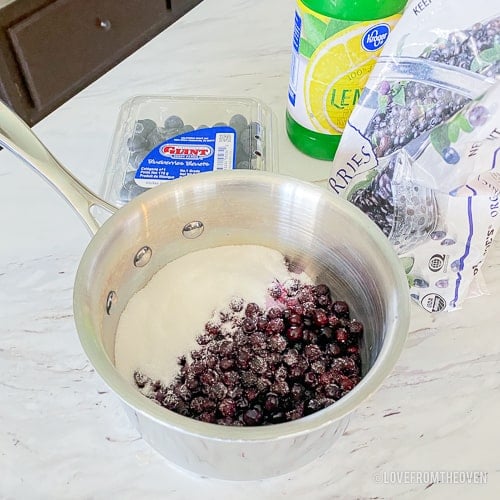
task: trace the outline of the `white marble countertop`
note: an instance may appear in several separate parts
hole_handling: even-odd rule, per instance
[[[281,477],[242,484],[198,477],[175,469],[145,443],[129,423],[116,396],[107,389],[86,358],[79,343],[72,317],[72,286],[78,263],[89,239],[86,229],[57,193],[8,152],[0,152],[0,369],[0,499],[158,499],[249,499],[305,498],[318,500],[338,498],[497,498],[500,490],[499,426],[500,418],[500,340],[497,309],[500,296],[500,243],[496,240],[483,267],[488,294],[467,301],[461,311],[432,316],[414,306],[408,343],[395,369],[382,387],[352,415],[346,434],[324,456],[296,472]],[[257,97],[270,105],[277,115],[281,172],[309,180],[324,179],[331,165],[304,157],[287,141],[284,124],[294,0],[207,0],[36,126],[35,131],[52,152],[83,182],[97,191],[121,102],[137,94],[227,95]],[[454,472],[451,484],[424,481],[426,472]],[[461,484],[459,472],[479,471],[486,484]]]

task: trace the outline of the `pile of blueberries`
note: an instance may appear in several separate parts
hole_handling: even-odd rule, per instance
[[[394,223],[394,203],[392,189],[392,183],[396,159],[391,158],[387,166],[378,173],[366,188],[355,191],[351,196],[350,201],[357,206],[375,222],[383,232],[387,238],[390,236]]]
[[[120,195],[120,199],[125,202],[130,200],[147,189],[137,185],[134,180],[135,172],[149,152],[162,143],[175,136],[193,131],[195,128],[189,124],[185,124],[182,118],[176,115],[169,115],[161,125],[149,118],[137,120],[132,135],[126,140],[129,168],[125,175]],[[264,127],[257,121],[248,121],[246,117],[241,114],[234,114],[228,122],[216,122],[210,127],[232,127],[236,133],[236,154],[235,169],[255,169],[255,160],[264,155]],[[197,126],[197,130],[209,128],[209,125],[202,124]]]
[[[345,301],[333,300],[328,286],[322,284],[314,286],[302,284],[298,279],[292,279],[283,284],[277,283],[268,290],[276,305],[264,310],[254,303],[234,298],[228,307],[223,309],[219,317],[209,321],[197,340],[199,347],[191,352],[189,361],[185,355],[179,358],[180,371],[170,385],[150,378],[139,370],[134,373],[135,383],[141,392],[169,410],[200,421],[233,426],[255,426],[292,421],[327,407],[352,390],[361,380],[360,342],[363,335],[363,323],[350,318],[350,309]]]
[[[384,167],[379,170],[368,186],[359,189],[351,194],[350,201],[359,208],[373,220],[391,241],[399,253],[407,251],[426,239],[435,227],[437,215],[435,196],[432,190],[413,182],[405,177],[400,171],[396,176],[402,180],[394,182],[396,169],[402,168],[401,163],[404,159],[398,156],[392,156]]]
[[[371,118],[364,135],[370,137],[377,157],[384,157],[403,147],[418,137],[430,131],[453,116],[469,102],[468,98],[450,91],[414,81],[400,82],[382,81],[378,87],[379,101],[383,103],[377,113]],[[423,53],[420,58],[457,67],[476,72],[488,77],[494,77],[500,73],[500,61],[497,56],[492,58],[492,51],[497,51],[500,44],[500,18],[496,18],[483,24],[477,23],[469,29],[450,33],[445,40],[441,40]],[[445,161],[452,164],[458,161],[456,151],[447,145],[444,151],[439,151]]]

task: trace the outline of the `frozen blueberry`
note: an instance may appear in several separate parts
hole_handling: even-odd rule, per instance
[[[304,285],[297,279],[292,279],[267,291],[277,304],[264,310],[256,303],[234,298],[222,309],[224,318],[214,324],[210,319],[201,334],[204,338],[197,349],[191,351],[191,359],[184,355],[179,358],[179,373],[170,385],[137,377],[135,381],[137,386],[151,386],[154,400],[177,413],[206,422],[228,425],[265,425],[290,421],[326,407],[354,388],[361,378],[361,360],[359,352],[359,339],[362,335],[363,326],[358,320],[349,320],[349,306],[344,301],[323,301],[331,296],[327,287]],[[334,314],[338,315],[336,324],[331,319]],[[324,342],[319,343],[318,336],[324,336]]]
[[[134,376],[134,380],[136,384],[139,388],[144,388],[146,384],[151,382],[151,379],[145,375],[138,371],[135,371],[133,375]]]
[[[343,317],[348,318],[349,316],[350,310],[348,304],[344,301],[335,301],[332,306],[332,312],[338,316],[339,317]]]
[[[256,407],[250,408],[243,414],[243,420],[246,425],[252,426],[260,424],[262,419],[262,411],[258,406],[254,406]]]
[[[227,127],[227,123],[223,122],[217,122],[213,124],[213,127]]]

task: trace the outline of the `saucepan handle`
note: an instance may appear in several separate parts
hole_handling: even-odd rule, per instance
[[[91,212],[92,207],[99,207],[112,214],[117,208],[100,198],[77,179],[50,153],[27,124],[0,100],[0,145],[9,150],[21,159],[39,174],[61,194],[82,219],[91,233],[95,235],[101,224]]]

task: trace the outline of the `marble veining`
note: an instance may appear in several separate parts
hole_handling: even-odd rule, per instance
[[[298,470],[284,476],[242,484],[199,477],[174,467],[145,444],[129,421],[118,398],[102,382],[83,353],[72,319],[72,285],[81,255],[90,238],[82,224],[58,195],[18,160],[4,150],[0,154],[0,364],[0,499],[192,499],[331,499],[454,498],[458,499],[497,498],[500,490],[500,462],[498,451],[500,411],[500,336],[498,332],[498,302],[500,295],[500,242],[494,242],[482,271],[488,293],[467,301],[461,311],[433,316],[413,307],[409,339],[398,364],[383,386],[352,414],[345,434],[320,458]],[[280,168],[282,173],[313,181],[325,178],[331,165],[304,157],[290,145],[283,130],[294,2],[290,0],[258,1],[205,0],[202,4],[34,127],[40,138],[75,175],[92,188],[98,191],[119,107],[128,97],[141,94],[182,94],[250,96],[260,98],[274,109],[278,131]],[[410,483],[390,481],[391,474],[400,471],[478,471],[487,473],[487,484]]]

